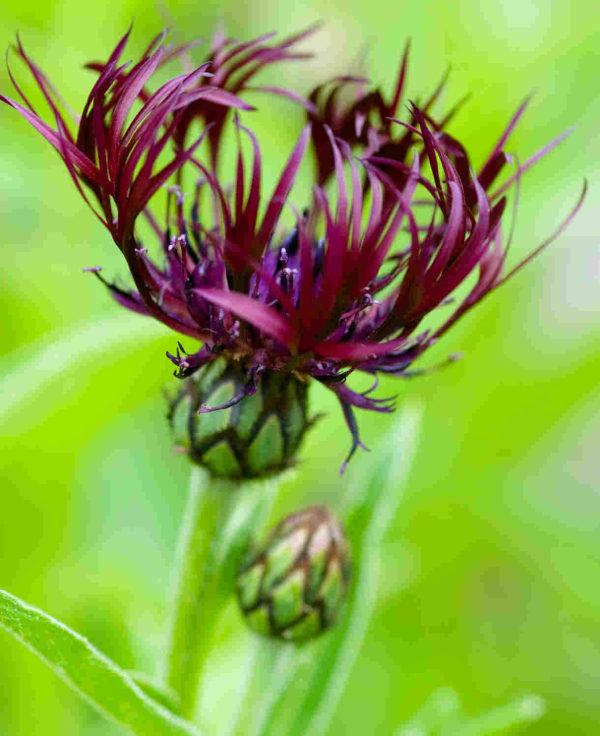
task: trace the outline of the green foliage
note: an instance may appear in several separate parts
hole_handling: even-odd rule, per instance
[[[139,346],[155,339],[161,332],[160,325],[150,320],[141,320],[135,315],[119,312],[100,319],[96,318],[85,323],[76,325],[59,335],[52,335],[50,339],[3,357],[0,375],[0,394],[4,398],[0,404],[0,424],[10,420],[33,399],[38,401],[40,393],[45,392],[57,397],[56,386],[66,374],[75,370],[89,371],[95,361],[102,360],[106,354],[118,359],[120,353],[131,353],[134,345]]]
[[[179,557],[179,578],[174,597],[174,610],[165,676],[169,691],[144,675],[127,673],[98,651],[88,641],[51,617],[0,590],[0,623],[48,663],[54,671],[103,712],[141,736],[198,733],[175,713],[181,712],[193,718],[200,677],[222,609],[233,590],[233,577],[252,533],[262,526],[279,481],[257,481],[239,486],[233,481],[210,479],[203,470],[194,468]],[[242,690],[227,732],[232,735],[270,736],[281,732],[280,714],[294,719],[283,727],[283,733],[306,736],[319,736],[328,732],[356,663],[379,600],[384,547],[387,532],[396,515],[418,443],[421,411],[410,404],[401,413],[376,463],[367,464],[368,474],[355,480],[354,490],[346,500],[346,529],[354,549],[355,577],[346,614],[331,635],[311,649],[261,642],[253,647]],[[531,696],[470,719],[460,714],[457,695],[442,691],[435,693],[415,717],[397,730],[397,736],[487,736],[541,715],[540,703]],[[280,548],[283,543],[276,535],[272,548],[284,561],[284,570],[290,564]],[[303,684],[300,691],[293,689],[294,682]],[[288,686],[296,699],[288,698]]]
[[[382,548],[388,530],[396,515],[419,441],[421,408],[410,405],[404,409],[386,438],[385,450],[380,453],[377,463],[370,464],[370,477],[364,479],[361,490],[351,499],[346,523],[348,536],[354,549],[355,569],[355,583],[351,595],[347,617],[338,630],[334,631],[327,652],[320,658],[299,717],[299,733],[316,736],[327,731],[351,675],[378,602],[382,568]]]
[[[473,717],[467,716],[462,709],[458,694],[450,688],[441,688],[432,694],[419,710],[409,721],[398,728],[393,736],[490,736],[511,731],[514,727],[537,720],[545,713],[544,701],[538,696],[529,695],[511,701],[505,705],[490,710]]]
[[[242,690],[244,696],[226,731],[226,736],[319,736],[332,732],[332,723],[351,677],[356,674],[355,665],[380,598],[381,571],[384,563],[386,533],[394,519],[402,498],[402,490],[407,481],[418,443],[421,412],[417,406],[406,407],[387,438],[386,451],[381,453],[378,464],[368,463],[370,475],[362,479],[348,504],[347,530],[353,545],[356,572],[346,615],[325,641],[300,647],[261,640],[255,642],[250,652]],[[414,717],[397,729],[393,736],[492,736],[520,724],[537,720],[544,712],[543,700],[533,694],[473,717],[466,716],[461,709],[458,695],[447,687],[433,693]]]
[[[383,550],[386,533],[395,517],[418,443],[421,412],[417,406],[409,406],[401,412],[387,438],[385,451],[381,452],[376,463],[367,464],[368,475],[359,478],[354,492],[347,501],[346,531],[353,550],[354,578],[345,615],[329,635],[311,645],[294,650],[282,645],[279,651],[267,642],[252,655],[256,667],[250,668],[247,673],[245,706],[237,714],[237,726],[232,727],[235,733],[258,734],[277,734],[282,733],[306,736],[316,736],[327,733],[354,668],[378,602]],[[261,689],[270,690],[274,681],[278,683],[277,694],[262,695]],[[265,717],[263,700],[266,696],[271,719]],[[274,678],[273,673],[283,668],[284,672]],[[260,725],[248,726],[248,719]],[[294,682],[302,687],[293,689]],[[288,686],[293,694],[290,698]]]
[[[479,162],[511,112],[533,87],[538,91],[523,125],[509,145],[522,158],[575,121],[579,128],[567,144],[525,177],[514,242],[514,259],[545,237],[584,173],[592,182],[586,209],[563,238],[527,271],[497,293],[439,346],[438,357],[464,349],[466,360],[434,376],[402,384],[382,379],[381,394],[418,397],[426,407],[421,444],[401,508],[384,543],[380,600],[329,732],[351,736],[371,732],[392,733],[439,683],[450,683],[461,693],[469,713],[477,713],[526,689],[541,693],[550,705],[546,718],[522,728],[533,736],[595,735],[599,718],[597,689],[600,588],[589,583],[600,576],[597,476],[600,342],[598,338],[597,231],[600,98],[597,94],[598,7],[577,0],[420,2],[400,5],[331,1],[316,62],[280,68],[260,84],[280,83],[300,74],[303,87],[346,70],[368,40],[368,74],[389,91],[404,38],[413,36],[413,62],[407,96],[420,97],[451,62],[448,104],[470,91],[471,100],[450,131],[469,138]],[[121,664],[151,671],[161,652],[165,591],[186,487],[187,463],[170,454],[160,390],[172,377],[163,351],[174,349],[177,336],[141,317],[127,317],[80,268],[102,262],[107,276],[127,273],[119,253],[86,209],[56,158],[23,122],[1,110],[0,189],[3,225],[0,322],[1,358],[0,417],[1,540],[0,575],[3,587],[21,592],[74,625]],[[139,51],[163,24],[179,30],[184,40],[209,35],[215,20],[226,17],[228,33],[244,39],[274,28],[285,34],[324,15],[312,4],[256,2],[249,11],[237,0],[214,5],[170,0],[170,19],[142,0],[83,4],[70,0],[3,0],[0,11],[4,48],[16,32],[67,98],[81,111],[89,73],[80,67],[89,58],[100,59],[135,16],[134,41]],[[118,732],[56,683],[56,677],[4,635],[0,636],[0,732],[4,736],[106,736]],[[310,502],[334,501],[347,495],[358,473],[337,477],[348,439],[333,400],[315,387],[310,400],[329,415],[308,438],[297,479],[287,482],[277,515]],[[224,701],[231,703],[232,674],[247,643],[232,608],[215,640],[204,706],[216,714]],[[282,150],[292,143],[301,124],[286,101],[274,101],[265,111],[241,116],[244,123],[252,123],[264,148],[265,176],[278,175]],[[277,687],[293,696],[301,672],[311,675],[310,649],[303,664],[277,657]],[[384,445],[391,418],[359,416],[373,463]],[[7,93],[11,83],[1,67],[0,92]],[[118,333],[124,318],[134,329]],[[103,324],[114,339],[102,341]]]
[[[198,736],[199,731],[147,696],[135,682],[133,678],[95,648],[84,638],[53,618],[4,591],[0,591],[0,624],[8,631],[49,664],[56,673],[101,711],[140,736]]]

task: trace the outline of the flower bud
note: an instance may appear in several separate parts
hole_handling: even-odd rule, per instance
[[[260,634],[301,642],[315,636],[335,623],[343,603],[350,579],[350,565],[349,546],[341,525],[325,506],[312,506],[287,517],[275,527],[259,550],[254,552],[240,570],[237,581],[237,594],[240,607],[249,626]]]
[[[193,461],[205,467],[215,476],[233,478],[263,476],[278,472],[292,465],[303,436],[313,422],[307,415],[307,385],[291,373],[264,372],[252,391],[248,391],[248,375],[233,363],[222,358],[215,361],[184,381],[182,389],[172,403],[168,417],[174,431],[176,444],[186,450]]]

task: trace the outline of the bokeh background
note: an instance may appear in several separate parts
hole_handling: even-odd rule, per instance
[[[408,93],[414,96],[433,87],[449,63],[452,67],[446,105],[470,91],[473,97],[451,127],[480,162],[513,110],[533,88],[537,95],[509,147],[523,158],[574,122],[575,134],[524,179],[514,252],[523,254],[547,236],[576,199],[583,175],[591,182],[586,206],[571,227],[542,257],[468,316],[427,357],[427,364],[462,349],[466,359],[435,375],[381,388],[420,400],[425,408],[423,435],[405,499],[385,547],[385,588],[331,734],[389,734],[439,685],[457,689],[471,713],[529,691],[546,697],[547,716],[528,730],[529,734],[593,736],[599,729],[600,627],[600,426],[600,247],[600,125],[600,6],[573,0],[429,0],[401,4],[375,0],[274,2],[104,2],[3,0],[0,9],[0,41],[6,48],[18,30],[26,47],[76,109],[81,106],[91,78],[82,63],[105,55],[134,17],[132,56],[165,24],[187,39],[209,35],[218,21],[243,40],[273,29],[286,34],[321,18],[326,24],[312,42],[319,59],[266,74],[263,79],[296,85],[302,91],[336,73],[366,67],[373,80],[390,89],[405,38],[414,38]],[[126,272],[118,253],[86,209],[53,151],[14,113],[0,108],[0,252],[0,586],[66,621],[124,666],[154,671],[161,649],[166,594],[177,528],[185,498],[188,469],[185,459],[171,453],[161,390],[173,380],[163,351],[174,347],[175,335],[143,318],[123,314],[82,267],[102,262],[108,275]],[[7,736],[117,734],[32,655],[0,631],[0,735]],[[301,471],[287,486],[281,508],[318,499],[336,504],[349,481],[337,475],[348,441],[339,412],[324,391],[313,390],[313,403],[329,413],[306,443]],[[276,173],[303,120],[288,102],[276,102],[250,120],[266,149],[266,167]],[[231,653],[248,643],[233,612],[215,655],[215,692],[225,691]],[[392,420],[363,414],[360,418],[364,439],[375,454]],[[0,91],[9,93],[9,76],[0,68]]]

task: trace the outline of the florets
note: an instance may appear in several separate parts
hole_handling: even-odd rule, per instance
[[[306,100],[291,91],[270,87],[262,90],[285,95],[303,106],[309,119],[290,155],[280,164],[280,177],[273,191],[265,193],[261,148],[253,132],[239,121],[238,113],[252,109],[242,96],[251,78],[266,64],[304,56],[291,50],[308,32],[272,45],[267,36],[242,45],[221,37],[214,41],[208,61],[151,91],[147,88],[156,70],[171,58],[186,55],[188,47],[167,50],[159,36],[133,67],[119,63],[128,34],[119,43],[106,63],[90,65],[98,74],[73,135],[50,86],[19,44],[17,49],[46,97],[55,119],[54,127],[42,121],[23,94],[25,105],[0,97],[23,115],[57,149],[77,187],[126,258],[136,290],[105,283],[122,306],[156,318],[184,336],[203,343],[198,351],[182,344],[169,355],[182,379],[222,358],[246,379],[226,408],[255,393],[265,374],[290,375],[301,381],[316,379],[337,395],[353,437],[351,455],[360,444],[353,408],[391,412],[393,399],[372,397],[379,373],[412,376],[411,364],[461,317],[532,257],[506,272],[507,245],[502,231],[508,191],[535,162],[564,138],[560,136],[497,184],[511,158],[503,150],[526,105],[519,108],[476,174],[464,145],[444,131],[453,111],[437,122],[430,111],[444,83],[420,106],[410,102],[406,122],[396,117],[403,99],[409,47],[402,58],[396,86],[388,102],[379,90],[369,90],[365,80],[342,78],[316,88]],[[312,144],[317,163],[311,200],[300,203],[290,194],[306,152]],[[239,140],[235,174],[223,178],[219,168],[225,125],[234,125]],[[432,326],[421,326],[439,306],[451,304],[456,292],[476,272],[464,298]],[[345,380],[355,370],[373,375],[374,387],[359,394]],[[161,259],[151,257],[141,223],[159,243]],[[166,214],[160,220],[151,204],[162,199]],[[349,84],[357,90],[349,102],[340,96]],[[203,139],[208,138],[208,162],[201,160]],[[203,404],[200,413],[220,408]],[[243,154],[244,137],[252,155]],[[557,233],[575,213],[582,199]]]

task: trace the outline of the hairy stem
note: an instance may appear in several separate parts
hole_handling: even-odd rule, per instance
[[[375,610],[382,567],[382,545],[386,534],[397,513],[402,496],[403,487],[408,478],[417,446],[421,419],[421,412],[417,405],[404,409],[399,421],[400,429],[396,436],[396,443],[382,467],[384,477],[375,481],[375,495],[365,497],[362,505],[357,505],[346,522],[349,532],[361,527],[356,578],[344,628],[340,627],[340,638],[330,660],[331,663],[319,685],[320,700],[312,712],[308,726],[301,729],[302,736],[320,736],[328,731],[353,669]]]
[[[210,650],[213,630],[226,603],[233,591],[235,575],[252,535],[262,523],[273,499],[278,482],[273,480],[249,481],[237,481],[211,478],[201,468],[193,467],[191,477],[188,503],[184,516],[177,553],[168,646],[163,678],[166,685],[178,695],[181,715],[192,719],[196,709],[204,664]]]
[[[216,533],[234,490],[231,483],[210,479],[199,467],[192,467],[188,500],[182,524],[175,564],[174,587],[166,664],[164,676],[165,682],[179,697],[181,711],[187,718],[193,715],[202,665],[211,631],[217,615],[214,574],[206,574]]]

